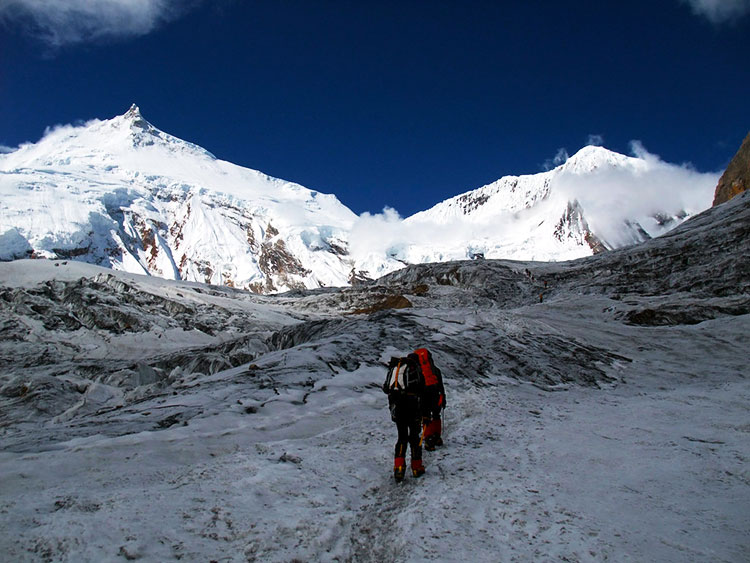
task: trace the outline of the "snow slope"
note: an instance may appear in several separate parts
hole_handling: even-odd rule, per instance
[[[224,560],[231,561],[498,561],[571,560],[746,561],[750,555],[748,403],[750,396],[746,355],[750,325],[749,194],[743,194],[642,245],[565,263],[545,263],[481,260],[410,266],[363,286],[258,296],[235,290],[114,272],[68,261],[22,261],[0,264],[0,474],[0,550],[12,561]],[[425,455],[427,475],[397,485],[390,476],[395,433],[380,386],[387,357],[425,345],[431,349],[447,380],[446,447]]]
[[[166,134],[149,124],[134,105],[126,114],[106,121],[94,121],[80,127],[60,127],[47,134],[41,141],[0,157],[0,205],[1,259],[25,257],[75,258],[120,270],[152,274],[169,279],[182,279],[254,289],[259,292],[346,284],[352,267],[343,259],[346,234],[356,216],[331,195],[321,193],[216,159],[204,149]]]
[[[586,146],[558,167],[547,172],[522,176],[506,176],[484,187],[459,195],[405,220],[413,229],[445,233],[434,251],[434,234],[405,249],[402,259],[410,263],[471,258],[477,256],[526,260],[557,261],[589,256],[593,253],[631,245],[660,235],[677,226],[687,218],[708,208],[717,178],[715,174],[700,174],[665,163],[644,151],[637,157],[628,157],[597,146]]]

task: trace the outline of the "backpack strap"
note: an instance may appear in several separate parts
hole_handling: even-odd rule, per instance
[[[391,389],[396,390],[401,389],[402,386],[399,380],[399,374],[400,376],[402,366],[404,365],[402,361],[399,361],[397,365],[395,366],[394,370],[393,381],[392,379]]]

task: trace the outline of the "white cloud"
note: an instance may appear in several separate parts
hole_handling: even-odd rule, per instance
[[[567,150],[564,148],[558,148],[557,152],[553,158],[545,160],[544,165],[544,170],[549,170],[560,165],[565,163],[569,157]]]
[[[705,17],[713,23],[719,24],[735,20],[750,12],[750,0],[681,0],[690,5],[694,14]]]
[[[602,135],[598,134],[589,134],[586,145],[589,146],[601,146],[604,144],[604,140]]]
[[[379,255],[385,254],[391,246],[404,239],[404,224],[402,219],[395,209],[386,207],[381,214],[371,214],[366,212],[359,216],[352,229],[350,236],[350,249],[353,255],[363,258],[371,253]]]
[[[15,148],[0,144],[0,154],[7,154],[15,151],[18,148]]]
[[[592,229],[612,243],[625,242],[616,240],[621,226],[625,220],[636,220],[645,226],[654,221],[652,216],[657,213],[678,214],[682,212],[694,214],[710,207],[719,173],[698,173],[691,164],[676,165],[665,162],[657,155],[650,153],[639,140],[630,143],[632,153],[639,160],[633,160],[625,166],[603,167],[586,174],[566,173],[560,176],[554,189],[558,189],[570,200],[578,200]]]
[[[556,166],[564,163],[568,160],[569,156],[565,148],[559,148],[553,160],[553,162]]]
[[[0,19],[10,24],[23,26],[28,32],[38,37],[51,46],[55,48],[65,45],[105,39],[117,39],[144,35],[149,33],[164,23],[177,18],[203,0],[4,0],[0,5]]]
[[[465,242],[485,236],[485,231],[497,232],[497,225],[472,224],[460,219],[446,222],[422,218],[417,220],[401,218],[396,210],[386,207],[381,214],[365,213],[359,216],[350,234],[350,251],[353,258],[373,275],[382,275],[385,271],[378,271],[383,257],[399,261],[416,262],[466,258]]]

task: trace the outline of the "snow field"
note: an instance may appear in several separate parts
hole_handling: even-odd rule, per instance
[[[563,265],[481,261],[411,267],[368,286],[264,298],[228,289],[115,273],[109,277],[93,266],[34,262],[0,264],[0,352],[5,366],[0,372],[0,551],[10,561],[224,560],[229,561],[654,561],[743,562],[750,559],[749,382],[746,355],[750,323],[747,295],[747,196],[742,196],[645,245]],[[395,433],[381,388],[387,357],[429,347],[445,377],[447,392],[445,447],[425,455],[426,475],[397,484],[391,475]],[[344,314],[394,295],[407,295],[414,307],[366,314]],[[551,285],[542,304],[536,299],[542,278]],[[94,320],[65,330],[73,315]],[[140,354],[124,369],[121,353]],[[125,315],[133,327],[110,324]],[[174,354],[183,336],[187,347]]]
[[[5,478],[0,490],[4,550],[15,560],[120,560],[223,559],[233,561],[418,561],[637,560],[741,561],[748,556],[748,447],[746,421],[750,385],[734,371],[722,376],[704,369],[708,364],[731,365],[737,360],[726,353],[697,364],[691,356],[676,370],[685,329],[665,329],[635,345],[644,349],[634,362],[618,369],[627,384],[606,390],[576,388],[555,394],[497,376],[478,384],[447,370],[446,447],[425,455],[426,476],[396,484],[391,475],[394,430],[380,386],[385,370],[376,364],[334,373],[301,372],[296,379],[315,378],[312,387],[265,389],[243,383],[243,367],[205,377],[178,395],[148,400],[119,414],[122,437],[90,436],[29,453],[2,452],[0,467]],[[127,434],[127,426],[160,408],[167,412],[200,412],[182,425]],[[293,370],[316,364],[327,352],[303,346],[272,354],[269,366],[281,361]],[[737,339],[735,322],[714,321],[710,331],[694,326],[690,349],[698,349],[720,337],[728,344]],[[637,330],[603,322],[598,339],[626,348]],[[559,310],[537,308],[547,324],[573,331],[584,330]],[[457,324],[447,322],[445,339],[457,336]],[[673,365],[666,377],[650,370]]]

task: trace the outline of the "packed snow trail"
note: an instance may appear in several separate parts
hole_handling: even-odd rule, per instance
[[[425,454],[427,474],[397,485],[390,474],[395,431],[379,386],[385,370],[373,364],[321,380],[303,402],[298,395],[282,392],[259,407],[253,387],[241,386],[240,369],[206,378],[181,396],[158,398],[138,405],[143,415],[170,404],[186,405],[199,398],[206,410],[184,425],[110,438],[98,435],[59,444],[51,450],[19,454],[6,450],[0,458],[4,553],[17,561],[219,559],[234,561],[421,561],[465,561],[468,553],[476,561],[651,559],[666,561],[742,561],[748,557],[748,447],[746,421],[750,384],[740,377],[698,379],[706,370],[700,365],[665,384],[646,362],[635,362],[626,376],[631,383],[606,390],[573,389],[555,394],[507,379],[473,383],[446,372],[449,407],[445,447]],[[730,335],[717,322],[712,333],[695,327],[697,341],[742,341],[742,332]],[[683,338],[682,329],[665,329],[652,352]],[[746,316],[733,324],[747,335],[750,322]],[[311,352],[291,349],[287,359]],[[665,364],[675,359],[658,352]]]

